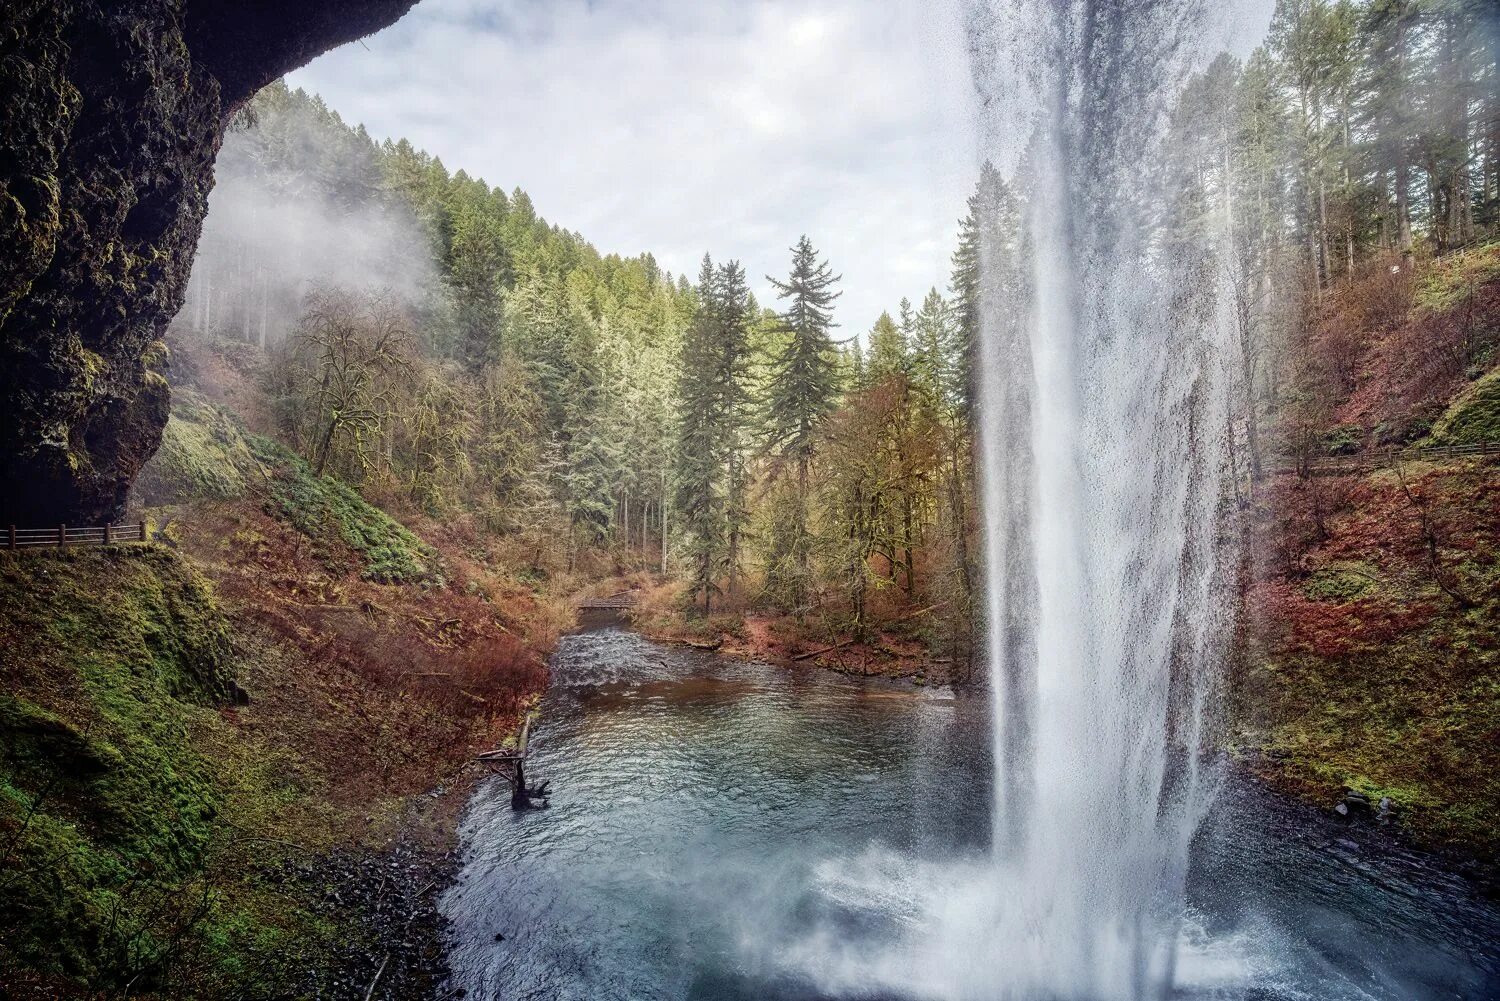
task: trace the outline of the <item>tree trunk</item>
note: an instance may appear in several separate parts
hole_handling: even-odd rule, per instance
[[[1346,282],[1352,282],[1355,259],[1354,214],[1354,207],[1349,160],[1352,155],[1350,137],[1350,109],[1347,85],[1343,91],[1342,109],[1343,129],[1343,192],[1345,219],[1345,245]]]
[[[795,592],[798,615],[800,616],[806,603],[810,564],[807,540],[809,464],[807,454],[799,454],[798,470],[797,524],[795,533],[799,574]]]
[[[913,522],[912,499],[909,491],[903,491],[903,551],[905,575],[905,590],[909,601],[914,596],[915,584],[913,561]]]

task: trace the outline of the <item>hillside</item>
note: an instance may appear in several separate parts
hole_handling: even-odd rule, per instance
[[[53,997],[76,990],[249,997],[362,997],[376,956],[392,956],[384,977],[390,996],[419,996],[443,974],[434,904],[453,818],[473,777],[472,754],[500,743],[545,681],[543,660],[559,621],[537,592],[506,577],[482,541],[457,527],[414,533],[337,481],[313,476],[303,462],[191,389],[179,386],[165,444],[138,486],[157,544],[11,554],[0,562],[0,631],[8,650],[0,709],[0,773],[5,775],[0,821],[6,885],[0,923],[0,985],[20,996]]]
[[[1255,773],[1320,805],[1392,819],[1424,841],[1494,853],[1500,818],[1500,457],[1432,461],[1382,455],[1390,447],[1500,442],[1500,243],[1421,265],[1413,283],[1380,272],[1341,292],[1324,310],[1314,341],[1349,372],[1331,393],[1323,381],[1325,421],[1317,433],[1323,455],[1376,455],[1372,465],[1270,476],[1255,498],[1246,545],[1252,560],[1235,705],[1237,747]],[[1297,411],[1281,414],[1282,428],[1296,427]]]

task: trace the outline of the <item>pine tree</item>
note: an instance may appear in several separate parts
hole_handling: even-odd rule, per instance
[[[722,431],[723,396],[718,377],[722,365],[720,283],[710,257],[705,254],[699,274],[697,311],[684,336],[677,391],[679,401],[674,506],[686,538],[691,570],[687,597],[691,603],[701,594],[704,614],[710,613],[714,596],[718,593],[715,570],[723,552],[725,520],[724,470],[725,460]]]
[[[744,270],[736,260],[718,268],[716,295],[718,337],[717,366],[714,376],[718,391],[717,434],[725,460],[725,529],[727,540],[725,563],[730,596],[737,591],[744,531],[750,519],[749,498],[750,479],[746,453],[751,401],[748,385],[752,325],[754,321],[755,304],[749,290]]]
[[[949,288],[953,296],[953,310],[960,344],[968,351],[977,350],[981,335],[980,296],[981,268],[980,229],[980,194],[978,190],[968,198],[968,212],[960,222],[959,242],[952,258],[952,269]],[[909,301],[902,299],[902,327],[911,342],[915,335],[915,319],[911,314]]]
[[[602,384],[598,354],[598,334],[589,316],[575,302],[567,309],[564,328],[560,331],[565,369],[562,381],[561,420],[559,424],[562,464],[562,494],[571,523],[587,545],[599,545],[604,541],[612,512],[611,487],[616,457],[612,454],[600,424],[600,416],[603,411]]]
[[[868,380],[873,384],[887,377],[908,374],[909,362],[906,339],[902,329],[896,325],[888,312],[882,312],[869,334],[869,351],[867,365]],[[909,312],[909,302],[903,299],[903,304]]]
[[[914,319],[913,370],[914,383],[939,414],[956,413],[962,406],[964,395],[961,383],[962,373],[961,357],[962,353],[961,328],[950,305],[936,289],[931,288]]]
[[[449,276],[459,324],[458,354],[469,370],[477,372],[488,356],[496,351],[501,324],[501,289],[506,263],[498,222],[477,208],[465,207],[454,221]]]
[[[799,609],[805,604],[809,580],[810,537],[808,504],[810,467],[817,450],[817,435],[838,401],[837,356],[831,336],[833,303],[841,293],[832,290],[841,277],[833,274],[826,261],[819,261],[810,240],[804,235],[793,249],[792,271],[785,282],[767,276],[787,305],[780,316],[787,340],[775,364],[766,407],[765,441],[779,471],[791,465],[796,471],[796,498],[791,535],[795,549],[792,559],[800,578],[788,589]]]

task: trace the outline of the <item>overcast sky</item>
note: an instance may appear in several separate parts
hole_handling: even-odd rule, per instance
[[[653,252],[664,268],[694,276],[703,252],[743,262],[764,305],[773,301],[764,274],[785,275],[793,242],[805,231],[845,279],[836,318],[849,334],[865,330],[905,294],[917,301],[932,284],[945,289],[958,220],[977,172],[970,123],[970,85],[957,2],[883,4],[857,0],[636,0],[602,3],[495,0],[424,0],[405,19],[378,35],[329,53],[289,77],[289,83],[319,94],[350,123],[363,123],[376,138],[404,136],[444,161],[505,189],[522,186],[548,221],[581,233],[605,253]]]
[[[964,0],[423,0],[403,21],[368,40],[333,51],[288,77],[290,84],[318,93],[350,123],[363,123],[376,138],[405,137],[444,161],[507,190],[521,186],[548,221],[581,233],[605,253],[653,252],[664,267],[693,276],[703,252],[742,261],[763,304],[775,304],[764,276],[786,274],[791,244],[805,232],[845,278],[836,317],[847,334],[866,331],[883,308],[893,311],[903,294],[917,302],[931,285],[945,290],[960,215],[977,174],[973,98],[963,27]],[[1244,53],[1263,28],[1271,0],[1239,0],[1230,46]]]

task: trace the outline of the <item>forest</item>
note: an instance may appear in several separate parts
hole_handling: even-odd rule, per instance
[[[972,657],[979,610],[973,369],[984,301],[1005,313],[1005,281],[1025,282],[1026,163],[1009,185],[987,164],[962,215],[947,289],[891,290],[892,308],[865,331],[838,323],[838,274],[807,235],[796,239],[774,303],[757,303],[731,248],[708,248],[697,276],[665,274],[649,254],[622,259],[541,218],[523,190],[505,192],[397,139],[378,143],[311,96],[273,84],[242,112],[221,161],[219,186],[175,338],[249,342],[267,351],[266,419],[312,465],[378,498],[536,541],[532,550],[569,568],[592,552],[681,578],[681,610],[699,616],[760,610],[863,639],[874,624],[924,606],[941,608],[924,639],[964,664]],[[1266,42],[1243,61],[1224,54],[1186,84],[1170,123],[1172,201],[1152,207],[1187,260],[1207,245],[1224,271],[1190,280],[1227,283],[1234,305],[1236,411],[1229,435],[1246,505],[1276,463],[1425,440],[1456,390],[1491,368],[1496,334],[1480,311],[1409,329],[1417,343],[1393,345],[1377,420],[1349,409],[1371,328],[1395,326],[1414,303],[1455,293],[1426,280],[1429,263],[1485,243],[1500,214],[1500,151],[1495,40],[1482,32],[1482,3],[1279,3]],[[1228,247],[1207,242],[1224,221]]]

